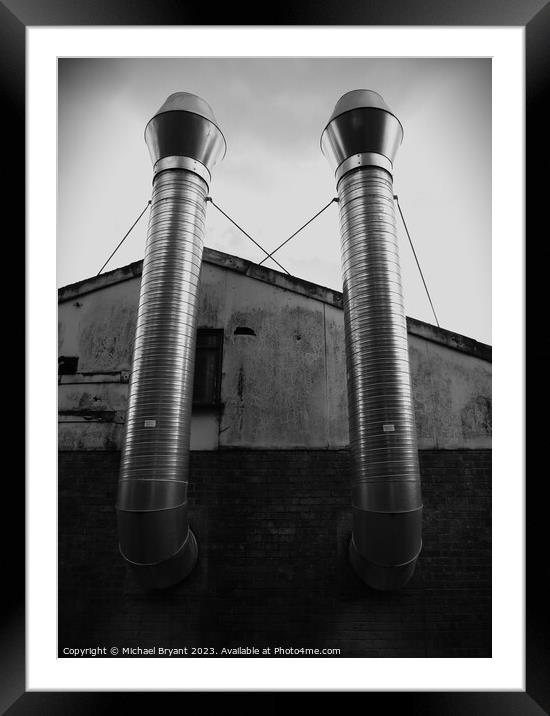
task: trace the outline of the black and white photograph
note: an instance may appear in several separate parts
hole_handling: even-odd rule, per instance
[[[4,572],[8,603],[0,622],[0,712],[13,716],[48,713],[105,713],[157,701],[185,708],[186,692],[362,692],[366,708],[393,708],[424,716],[542,716],[550,706],[544,565],[544,459],[527,484],[526,443],[542,449],[545,420],[527,420],[526,380],[537,390],[537,408],[545,406],[544,277],[524,277],[527,239],[540,275],[544,269],[545,183],[539,179],[548,151],[543,104],[547,86],[549,5],[542,0],[513,3],[353,3],[276,6],[269,14],[252,7],[154,3],[65,4],[62,0],[1,0],[0,5],[0,83],[3,100],[6,249],[17,246],[11,218],[25,216],[25,481],[5,477]],[[525,354],[526,324],[538,326],[537,349]],[[4,335],[18,345],[8,309]]]
[[[491,658],[491,439],[492,435],[491,236],[491,58],[240,58],[60,58],[58,62],[58,222],[57,245],[58,325],[58,657],[420,657]]]

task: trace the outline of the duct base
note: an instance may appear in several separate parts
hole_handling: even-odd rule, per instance
[[[349,559],[354,570],[363,582],[373,589],[384,591],[389,591],[398,589],[406,585],[414,573],[418,556],[409,562],[399,565],[383,565],[377,564],[366,559],[361,555],[356,546],[352,535],[349,545]]]
[[[178,552],[162,562],[151,564],[139,564],[128,562],[136,579],[143,588],[149,590],[161,590],[175,585],[182,581],[191,573],[198,559],[198,548],[196,539],[190,528],[187,539]]]

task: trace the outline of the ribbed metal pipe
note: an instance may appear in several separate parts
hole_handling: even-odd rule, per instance
[[[118,527],[120,551],[142,584],[149,588],[165,588],[182,580],[192,569],[197,559],[197,542],[188,524],[187,490],[189,479],[189,452],[200,271],[202,260],[209,172],[207,167],[193,158],[174,154],[159,155],[156,147],[164,142],[169,153],[183,134],[189,148],[189,125],[195,132],[193,154],[205,147],[204,136],[211,146],[216,137],[211,119],[201,117],[185,107],[204,109],[193,95],[178,93],[167,100],[169,111],[161,111],[153,118],[152,157],[156,169],[141,283],[128,404],[125,439],[122,454],[117,503]],[[164,126],[169,121],[169,134]]]
[[[363,167],[344,175],[338,186],[341,232],[350,441],[353,468],[352,489],[354,528],[351,546],[352,560],[361,573],[368,573],[368,582],[381,589],[396,586],[411,576],[421,546],[418,525],[422,508],[414,411],[411,390],[406,320],[402,292],[391,175],[382,168]]]
[[[421,547],[421,525],[422,505],[414,411],[410,378],[407,330],[402,291],[391,169],[399,138],[400,126],[379,96],[366,90],[344,94],[323,137],[325,153],[335,159],[340,215],[350,443],[352,470],[353,533],[350,543],[350,559],[356,571],[367,584],[378,589],[395,589],[406,583],[412,576]],[[346,145],[354,147],[355,155],[345,151]],[[384,152],[384,146],[392,147],[392,151]]]
[[[194,173],[183,170],[167,170],[157,175],[154,184],[135,336],[133,365],[128,404],[126,435],[122,456],[118,500],[121,550],[127,561],[141,565],[142,578],[148,583],[146,572],[151,572],[151,586],[165,586],[159,570],[166,571],[170,582],[174,565],[165,563],[171,558],[182,564],[177,565],[184,572],[190,571],[197,557],[197,547],[187,519],[187,495],[192,397],[199,281],[203,248],[207,184]],[[138,514],[141,524],[138,528],[133,521]],[[126,522],[131,533],[124,539]]]

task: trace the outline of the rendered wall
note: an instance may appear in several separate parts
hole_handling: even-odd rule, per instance
[[[339,294],[256,267],[257,278],[232,268],[229,256],[225,266],[204,261],[201,279],[199,327],[224,329],[222,393],[223,412],[196,413],[193,419],[191,449],[208,450],[220,447],[283,448],[342,448],[348,444],[343,314],[338,298]],[[119,449],[122,440],[140,277],[135,265],[129,266],[121,282],[65,299],[59,305],[59,355],[79,355],[79,376],[61,376],[59,390],[59,447],[63,450]],[[462,344],[475,342],[409,319],[409,346],[419,448],[489,448],[491,444],[491,364],[482,350],[465,351]],[[233,335],[237,327],[251,328],[256,335]]]

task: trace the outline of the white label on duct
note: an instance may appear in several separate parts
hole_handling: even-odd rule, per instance
[[[148,428],[152,428],[156,427],[156,420],[150,419],[146,419],[144,422],[144,427]]]
[[[395,430],[395,425],[393,424],[383,424],[383,432],[394,432]]]

